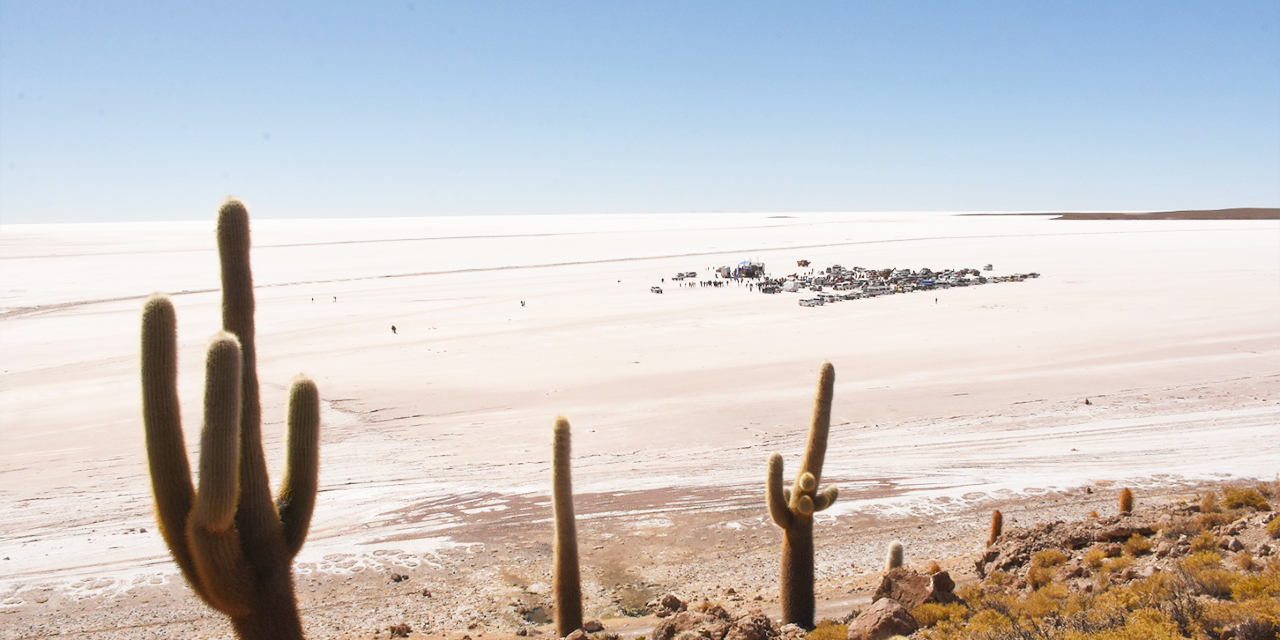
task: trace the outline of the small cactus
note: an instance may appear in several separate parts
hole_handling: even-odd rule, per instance
[[[563,638],[583,627],[582,601],[579,560],[571,477],[571,446],[569,422],[562,416],[555,421],[553,444],[553,506],[555,525],[554,568],[554,613],[557,632],[557,637]]]
[[[1003,524],[1003,519],[1002,512],[998,509],[993,511],[990,522],[989,537],[987,542],[987,546],[994,545],[1002,534]]]
[[[1122,514],[1128,514],[1132,512],[1134,504],[1134,499],[1132,491],[1127,487],[1122,489],[1119,495],[1118,502],[1119,512]]]
[[[905,553],[904,545],[899,540],[893,540],[889,545],[887,549],[886,558],[884,569],[886,573],[894,569],[902,567],[904,563]]]
[[[796,478],[791,488],[783,487],[783,457],[775,451],[769,458],[766,488],[766,499],[772,520],[784,530],[781,570],[781,594],[784,624],[794,624],[809,630],[813,630],[815,609],[814,576],[813,514],[831,506],[838,498],[838,488],[833,485],[822,492],[818,491],[827,445],[835,374],[833,366],[825,361],[821,367],[813,414],[805,452]]]
[[[304,543],[317,496],[319,397],[315,384],[301,375],[293,381],[289,394],[286,471],[279,497],[272,501],[261,441],[261,413],[255,362],[252,279],[249,264],[249,228],[247,211],[240,202],[230,199],[223,204],[218,219],[218,244],[222,269],[224,330],[211,339],[206,362],[206,385],[198,488],[193,486],[181,428],[177,386],[176,314],[170,299],[157,293],[144,306],[142,325],[142,368],[143,410],[148,462],[161,533],[184,577],[201,599],[228,616],[239,638],[292,640],[303,638],[290,571],[292,560]]]

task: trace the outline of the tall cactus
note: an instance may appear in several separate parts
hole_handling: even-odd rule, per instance
[[[829,362],[823,362],[806,449],[793,485],[788,488],[783,486],[783,457],[775,451],[769,458],[766,488],[766,498],[771,518],[784,532],[781,566],[781,594],[784,623],[792,623],[807,629],[813,629],[815,612],[814,575],[813,514],[832,505],[837,500],[838,490],[834,485],[818,493],[829,431],[835,370]]]
[[[559,416],[554,427],[553,452],[553,506],[555,525],[554,568],[554,614],[558,638],[563,638],[583,626],[582,602],[579,560],[571,478],[571,455],[570,425],[564,417]]]
[[[142,324],[142,378],[144,422],[149,466],[161,534],[188,583],[207,604],[229,616],[237,635],[245,640],[303,638],[293,590],[291,563],[305,541],[315,503],[318,467],[319,395],[314,382],[300,375],[291,384],[288,409],[287,466],[279,496],[273,503],[261,441],[261,411],[255,361],[252,279],[249,262],[249,223],[246,208],[237,200],[227,199],[219,212],[217,231],[223,290],[223,330],[213,337],[208,348],[198,489],[193,487],[181,426],[177,386],[176,314],[169,298],[156,293],[144,305]]]

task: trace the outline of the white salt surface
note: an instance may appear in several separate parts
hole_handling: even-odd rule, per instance
[[[941,515],[983,499],[1100,483],[1146,486],[1204,479],[1274,477],[1280,467],[1280,229],[1276,221],[1051,221],[1041,217],[968,217],[940,214],[725,215],[555,216],[298,221],[256,220],[253,225],[259,361],[269,468],[279,478],[284,389],[299,370],[314,376],[324,397],[321,494],[299,571],[350,571],[362,563],[417,562],[463,539],[468,517],[506,512],[511,496],[548,494],[551,424],[558,413],[574,423],[575,485],[580,494],[670,489],[672,509],[709,507],[680,496],[686,486],[757,492],[769,450],[783,451],[791,472],[800,457],[818,363],[828,358],[838,371],[825,477],[842,485],[841,500],[824,518],[863,513]],[[171,293],[178,313],[184,426],[193,463],[197,456],[204,341],[219,327],[217,261],[211,223],[0,226],[0,596],[20,585],[52,581],[87,591],[163,581],[174,572],[154,524],[142,437],[137,353],[140,304],[155,289]],[[681,288],[670,277],[747,260],[763,260],[774,275],[794,273],[799,258],[824,266],[971,268],[994,262],[996,275],[1037,270],[1041,279],[801,308],[795,294],[763,295],[743,287]],[[659,530],[669,521],[662,512],[634,514],[636,525]]]

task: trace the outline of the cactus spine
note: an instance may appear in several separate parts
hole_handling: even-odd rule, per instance
[[[766,486],[766,499],[772,519],[784,532],[781,566],[781,593],[784,623],[791,623],[810,630],[814,628],[815,601],[814,582],[813,514],[827,508],[837,500],[838,490],[834,485],[818,493],[829,432],[835,370],[829,362],[824,362],[821,367],[813,414],[806,449],[793,485],[789,488],[783,486],[783,457],[775,451],[769,458]]]
[[[583,626],[582,603],[579,560],[571,477],[571,454],[570,425],[563,416],[557,418],[554,428],[553,451],[553,505],[555,525],[554,566],[554,612],[557,636],[563,638]]]
[[[288,396],[288,463],[278,501],[272,500],[261,441],[261,414],[255,360],[252,280],[249,263],[249,224],[247,211],[240,202],[229,198],[220,208],[217,231],[223,290],[223,330],[211,339],[206,362],[205,399],[198,488],[193,487],[182,434],[177,387],[176,315],[170,299],[157,293],[144,306],[142,322],[142,379],[144,423],[149,467],[161,533],[183,575],[201,599],[230,618],[237,635],[245,640],[303,638],[292,582],[290,564],[305,540],[315,502],[318,467],[319,396],[314,382],[300,375],[293,382]]]

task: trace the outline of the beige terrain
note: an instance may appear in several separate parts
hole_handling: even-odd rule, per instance
[[[624,617],[665,592],[775,608],[779,532],[767,519],[762,490],[767,454],[781,451],[792,473],[800,457],[818,365],[826,358],[838,371],[824,482],[840,484],[841,499],[817,524],[819,615],[841,616],[867,594],[889,539],[904,541],[910,563],[937,560],[964,575],[984,538],[988,511],[999,505],[1016,524],[1112,510],[1117,487],[1133,486],[1141,504],[1189,495],[1205,482],[1277,476],[1280,464],[1280,220],[1050,220],[1040,216],[974,217],[939,214],[796,214],[554,216],[254,222],[258,349],[269,466],[278,478],[285,385],[300,370],[316,378],[324,402],[320,496],[308,540],[295,568],[304,621],[312,638],[368,637],[396,622],[432,634],[509,635],[524,624],[518,614],[550,602],[550,435],[557,413],[574,424],[575,480],[588,612],[625,634],[642,631],[653,619]],[[183,410],[191,457],[196,459],[205,340],[219,328],[217,264],[211,223],[2,226],[0,235],[0,638],[228,638],[229,626],[198,602],[179,577],[154,526],[140,422],[138,348],[140,304],[154,290],[169,292],[178,310]],[[796,272],[802,258],[816,266],[975,268],[992,262],[994,275],[1039,271],[1041,278],[801,308],[798,294],[763,295],[742,286],[682,287],[671,276],[759,259],[775,277]]]

